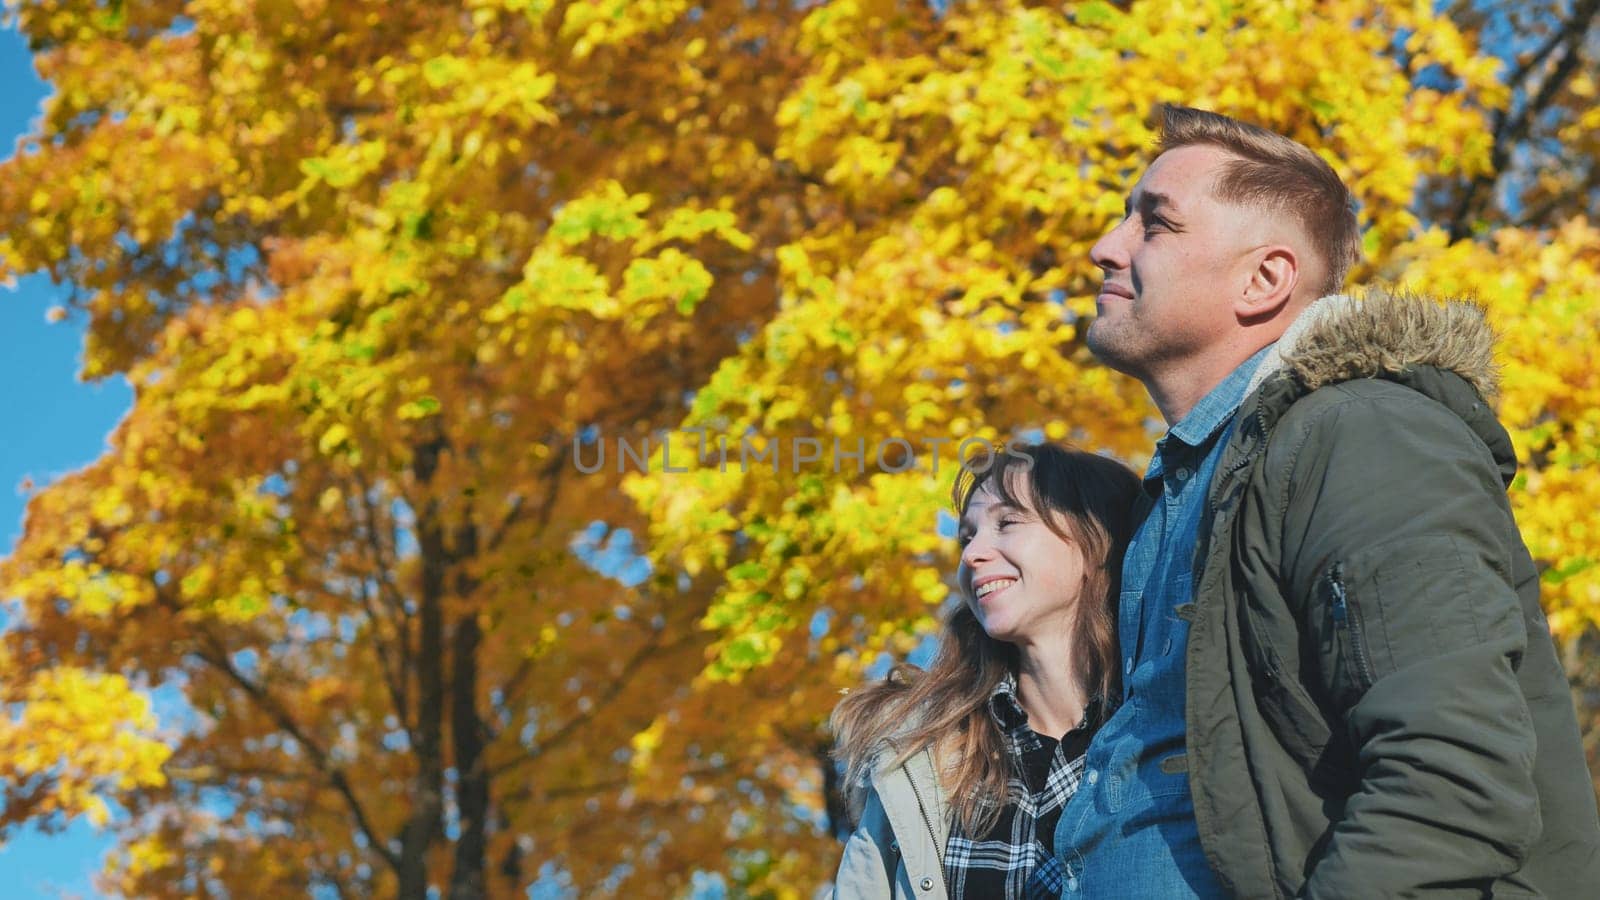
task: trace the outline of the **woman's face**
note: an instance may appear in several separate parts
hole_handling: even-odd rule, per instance
[[[1009,506],[985,484],[972,494],[960,521],[959,538],[962,548],[958,579],[966,601],[990,637],[1020,645],[1063,638],[1068,629],[1085,580],[1085,562],[1079,546],[1060,537],[1032,508]]]

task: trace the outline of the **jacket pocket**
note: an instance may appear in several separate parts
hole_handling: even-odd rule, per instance
[[[1266,660],[1253,678],[1257,705],[1280,744],[1300,766],[1314,790],[1325,796],[1346,791],[1353,777],[1348,742],[1331,726],[1326,712],[1294,675],[1286,673],[1276,653],[1266,650]]]
[[[1347,775],[1348,744],[1333,723],[1332,706],[1315,686],[1306,684],[1302,657],[1306,650],[1299,648],[1304,635],[1281,598],[1270,591],[1247,591],[1240,594],[1242,648],[1249,671],[1256,706],[1281,747],[1294,759],[1317,789],[1343,783]]]
[[[1379,680],[1417,663],[1476,647],[1490,641],[1511,640],[1521,646],[1527,638],[1520,602],[1494,561],[1470,547],[1463,553],[1462,540],[1454,536],[1430,534],[1383,542],[1347,556],[1328,568],[1319,582],[1317,597],[1325,605],[1322,655],[1332,689],[1342,710],[1358,699]]]
[[[1344,564],[1339,562],[1332,565],[1322,580],[1321,591],[1330,621],[1328,632],[1334,645],[1331,649],[1336,664],[1333,682],[1339,695],[1336,700],[1340,708],[1347,708],[1372,686],[1376,678],[1367,631],[1367,618],[1358,593],[1351,590],[1346,578]]]

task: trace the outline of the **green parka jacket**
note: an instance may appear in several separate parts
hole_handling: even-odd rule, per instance
[[[1211,524],[1197,547],[1195,604],[1177,612],[1192,622],[1186,661],[1188,760],[1199,835],[1212,865],[1230,891],[1241,898],[1600,897],[1600,827],[1570,695],[1539,602],[1539,576],[1513,520],[1506,493],[1516,467],[1511,441],[1485,401],[1495,392],[1490,333],[1477,308],[1375,294],[1362,303],[1327,297],[1307,310],[1278,344],[1241,407],[1209,493]]]

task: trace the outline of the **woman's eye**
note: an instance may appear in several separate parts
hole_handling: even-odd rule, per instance
[[[1001,528],[1011,525],[1020,524],[1020,520],[1008,518],[1007,519],[1003,519],[997,524]]]

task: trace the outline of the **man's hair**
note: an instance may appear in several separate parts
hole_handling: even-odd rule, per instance
[[[1350,268],[1360,260],[1360,233],[1351,193],[1327,162],[1302,144],[1254,125],[1208,111],[1165,104],[1158,154],[1183,146],[1202,145],[1216,146],[1239,158],[1226,162],[1213,190],[1218,199],[1262,208],[1296,218],[1312,244],[1311,250],[1321,255],[1328,271],[1318,295],[1339,293]]]

